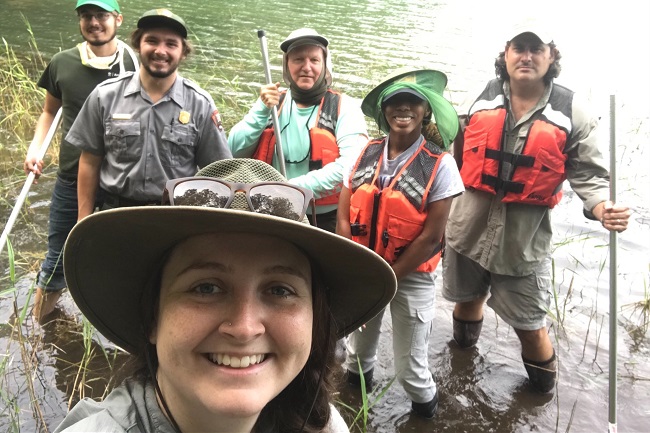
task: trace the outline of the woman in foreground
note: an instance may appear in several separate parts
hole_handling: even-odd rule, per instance
[[[310,191],[288,184],[282,175],[263,162],[247,159],[216,161],[193,177],[168,181],[162,206],[123,208],[97,213],[81,221],[72,232],[65,247],[64,266],[71,294],[84,315],[107,338],[133,355],[139,368],[101,403],[86,399],[75,406],[55,432],[89,431],[164,432],[345,432],[349,430],[331,402],[335,341],[381,312],[396,292],[396,279],[391,269],[379,256],[353,242],[310,225],[304,215],[312,200]]]

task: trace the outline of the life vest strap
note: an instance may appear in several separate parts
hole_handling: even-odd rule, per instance
[[[501,151],[501,150],[490,149],[486,149],[485,156],[490,159],[498,160],[512,164],[513,166],[522,167],[533,167],[535,159],[533,156],[519,154]]]
[[[494,176],[482,174],[482,183],[483,183],[492,187],[497,191],[501,190],[507,193],[510,192],[519,194],[519,193],[523,192],[524,187],[524,183],[515,182],[504,180]]]

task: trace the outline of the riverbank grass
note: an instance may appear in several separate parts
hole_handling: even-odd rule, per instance
[[[5,38],[2,38],[4,48],[0,57],[0,129],[6,132],[15,134],[20,142],[27,132],[32,130],[41,111],[45,93],[37,84],[37,78],[39,73],[44,70],[46,64],[39,51],[34,34],[28,21],[22,16],[30,36],[28,42],[30,49],[26,54],[19,57],[8,43]]]

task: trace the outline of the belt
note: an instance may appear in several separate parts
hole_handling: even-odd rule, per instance
[[[160,205],[162,200],[158,200],[152,201],[153,200],[145,201],[135,200],[127,198],[104,191],[103,209],[108,209],[112,208],[125,207],[143,206]]]

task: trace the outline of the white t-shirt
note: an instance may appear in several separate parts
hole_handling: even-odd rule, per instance
[[[439,165],[437,174],[431,186],[427,202],[430,203],[460,194],[464,191],[464,186],[454,159],[450,154],[445,154],[442,158]],[[418,138],[413,144],[393,160],[388,159],[388,136],[383,151],[382,164],[378,178],[379,188],[382,189],[388,185],[402,168],[419,147],[422,137]],[[351,172],[356,162],[346,167],[343,174],[343,183],[345,187],[350,188],[349,183]]]

